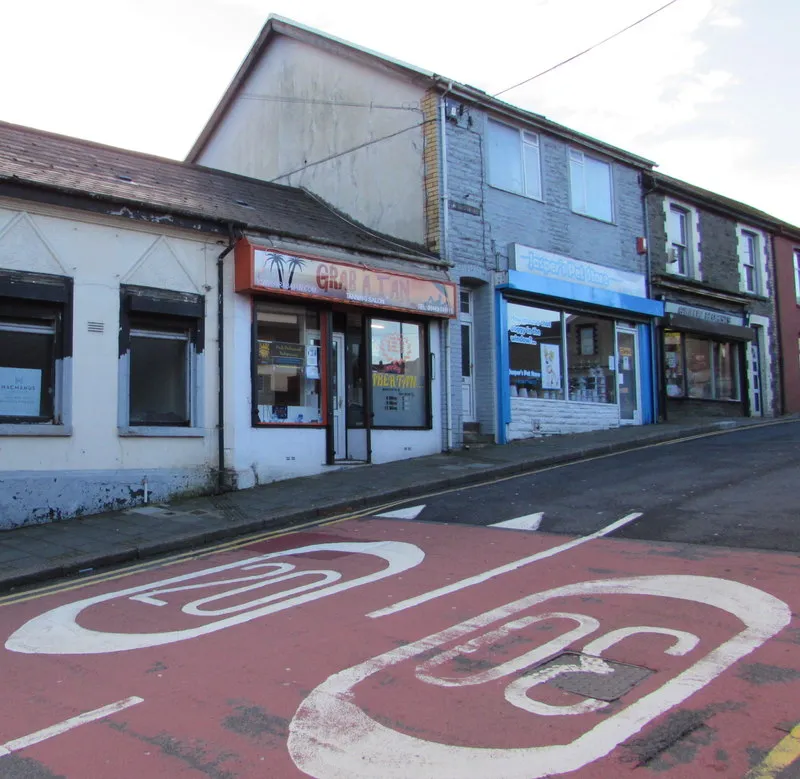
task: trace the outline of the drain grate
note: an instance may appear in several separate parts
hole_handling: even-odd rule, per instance
[[[554,675],[550,683],[562,690],[584,697],[610,702],[619,699],[654,672],[643,667],[617,662],[584,654],[567,652],[560,655],[534,669],[537,673],[544,670],[550,671]],[[563,666],[572,667],[575,671],[559,670]]]

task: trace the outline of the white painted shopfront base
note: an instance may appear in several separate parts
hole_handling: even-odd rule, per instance
[[[440,453],[441,449],[441,431],[435,426],[432,430],[372,430],[372,462],[376,464]]]
[[[592,403],[525,398],[511,398],[511,421],[508,427],[508,441],[541,436],[583,432],[594,430],[617,428],[620,424],[619,409],[616,404]]]
[[[239,489],[246,489],[262,484],[321,473],[352,465],[326,465],[325,431],[321,429],[273,428],[252,428],[245,437],[247,446],[241,446],[235,470],[235,486]],[[372,435],[372,462],[376,464],[439,453],[441,449],[439,429],[426,430],[373,430]]]

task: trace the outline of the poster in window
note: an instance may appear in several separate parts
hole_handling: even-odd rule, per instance
[[[272,341],[265,341],[259,340],[257,346],[257,364],[265,365],[303,366],[305,361],[306,353],[306,349],[303,344],[290,342]]]
[[[21,417],[38,417],[40,413],[42,371],[38,369],[27,369],[8,367],[0,367],[0,416]]]
[[[561,388],[561,379],[560,348],[558,345],[541,343],[542,369],[542,388],[549,390],[557,390]]]
[[[422,328],[419,324],[375,319],[371,324],[373,361],[372,368],[372,401],[373,425],[401,428],[424,427],[427,423],[427,409],[426,360]]]

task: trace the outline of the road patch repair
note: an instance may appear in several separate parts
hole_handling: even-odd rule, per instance
[[[0,628],[4,637],[4,705],[0,713],[0,743],[14,744],[16,757],[66,779],[93,776],[315,777],[319,779],[471,779],[564,776],[599,779],[667,772],[671,779],[724,776],[772,779],[797,762],[800,678],[796,672],[798,559],[791,555],[717,549],[701,560],[674,553],[675,545],[612,538],[614,530],[641,517],[633,511],[588,537],[573,538],[523,530],[430,523],[398,516],[352,520],[123,576],[9,602],[0,609]],[[65,721],[75,725],[48,733],[47,727]],[[108,701],[137,703],[107,710]]]

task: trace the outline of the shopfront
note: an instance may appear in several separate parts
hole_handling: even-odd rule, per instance
[[[428,277],[405,274],[378,265],[379,260],[362,265],[261,247],[243,239],[236,247],[236,293],[250,302],[250,425],[252,432],[247,450],[261,478],[282,478],[300,472],[313,473],[325,465],[379,462],[441,451],[440,394],[436,370],[439,354],[439,323],[455,315],[455,286],[432,272]]]
[[[509,278],[497,287],[498,389],[502,440],[614,427],[626,424],[646,424],[655,420],[652,348],[653,318],[663,314],[663,304],[646,298],[645,276],[569,258],[518,244],[511,245]]]
[[[674,420],[704,416],[739,417],[749,414],[760,415],[763,411],[761,362],[755,330],[745,325],[745,315],[675,302],[667,302],[661,335],[663,362],[662,368],[664,403],[667,419]]]

